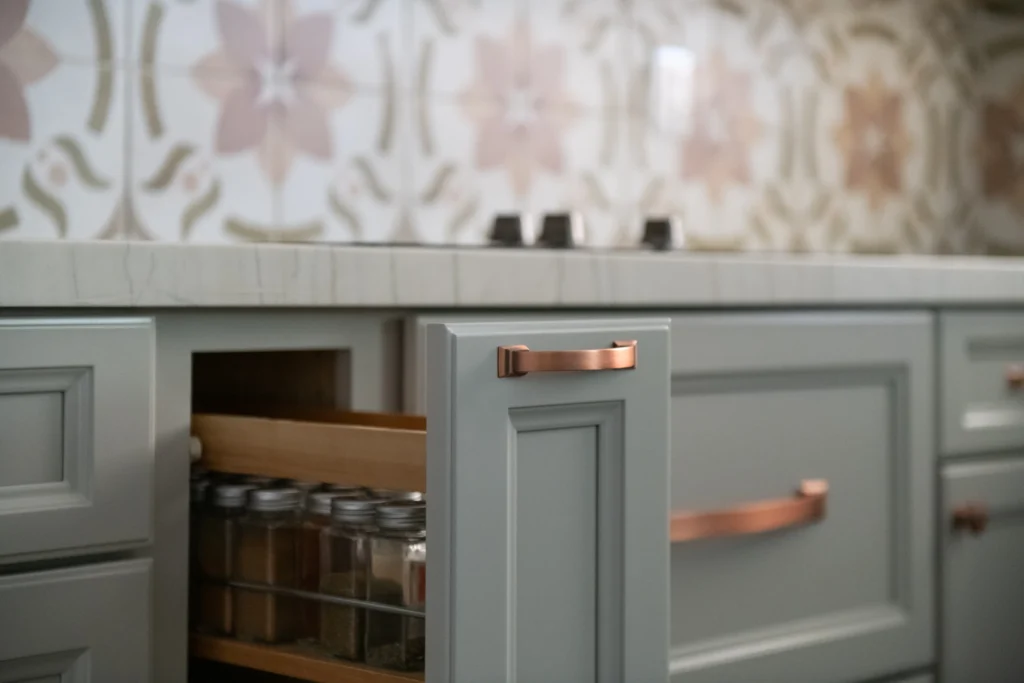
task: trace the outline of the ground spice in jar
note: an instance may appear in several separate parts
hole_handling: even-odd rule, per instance
[[[306,500],[305,510],[299,532],[299,552],[298,585],[303,590],[317,593],[320,589],[321,575],[324,570],[325,555],[322,551],[322,532],[330,525],[332,500],[341,497],[357,497],[362,495],[362,489],[357,488],[351,491],[318,491],[310,493]],[[312,600],[300,600],[300,639],[318,640],[320,635],[321,604]]]
[[[194,622],[197,630],[224,635],[233,634],[233,590],[223,583],[232,577],[239,521],[244,513],[247,492],[254,488],[250,485],[222,484],[214,487],[212,498],[199,515],[197,525],[196,553],[199,576],[197,614]]]
[[[321,578],[320,589],[322,593],[351,599],[366,600],[367,592],[369,540],[374,528],[374,510],[383,501],[378,499],[335,498],[332,502],[331,525],[322,532],[324,568]],[[337,657],[361,662],[364,658],[366,610],[358,607],[325,603],[321,607],[321,645],[329,652]]]
[[[199,617],[199,586],[200,576],[198,556],[199,525],[206,505],[207,494],[211,484],[210,480],[204,476],[198,476],[193,472],[190,484],[189,572],[189,624],[190,628],[198,627]]]
[[[425,504],[416,501],[394,501],[378,506],[375,517],[376,528],[370,540],[368,600],[421,610],[425,608],[426,564]],[[371,610],[367,612],[365,651],[365,663],[377,667],[405,671],[422,670],[425,656],[425,619]]]
[[[297,588],[298,548],[298,513],[301,496],[299,490],[287,488],[253,490],[249,492],[246,514],[239,523],[233,578],[239,581],[269,586]],[[294,597],[247,589],[235,589],[234,606],[234,620],[235,634],[239,639],[271,643],[288,642],[296,639],[298,632],[298,602]]]

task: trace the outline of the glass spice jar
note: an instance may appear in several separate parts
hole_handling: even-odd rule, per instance
[[[369,539],[375,528],[374,523],[375,508],[384,501],[379,499],[337,498],[331,502],[331,524],[322,534],[324,565],[319,590],[325,594],[365,601],[367,594]],[[324,603],[321,607],[321,622],[320,643],[331,654],[348,660],[363,661],[364,654],[366,610],[357,607]]]
[[[248,484],[258,488],[269,488],[275,485],[280,481],[271,477],[251,475],[245,475],[243,478],[241,483]]]
[[[233,577],[237,581],[276,587],[297,588],[297,563],[300,491],[290,488],[269,488],[249,491],[246,514],[239,522]],[[298,602],[294,597],[249,589],[235,588],[234,615],[235,636],[240,639],[272,643],[287,642],[295,639],[298,631]]]
[[[348,496],[365,496],[368,494],[368,490],[361,486],[341,484],[325,484],[323,488],[324,491],[329,491]]]
[[[357,497],[361,492],[340,493],[332,491],[315,491],[308,495],[299,531],[298,572],[298,587],[305,591],[316,592],[320,590],[320,578],[323,567],[321,544],[321,532],[330,525],[332,500],[339,497]],[[310,600],[300,600],[300,638],[318,639],[320,635],[320,603]]]
[[[234,484],[222,484],[214,487],[212,495],[199,516],[196,553],[199,572],[197,628],[203,631],[226,635],[233,634],[233,590],[224,583],[232,577],[235,546],[237,542],[238,523],[244,513],[247,492],[254,488],[250,485]]]
[[[319,482],[314,482],[295,480],[287,480],[282,484],[284,487],[297,489],[300,493],[300,509],[305,510],[307,501],[310,494],[320,489],[323,485]]]
[[[199,624],[199,552],[199,528],[207,497],[211,484],[210,480],[204,476],[196,478],[193,472],[193,478],[190,483],[189,550],[189,627],[194,628]]]
[[[425,606],[426,546],[425,503],[405,500],[388,502],[377,507],[375,517],[376,529],[370,539],[369,578],[367,597],[369,601],[423,610]],[[425,650],[425,618],[367,610],[366,622],[365,662],[369,665],[387,669],[411,671],[423,669]]]
[[[376,498],[380,498],[388,500],[424,501],[424,496],[421,492],[407,491],[379,488],[371,488],[370,495]]]

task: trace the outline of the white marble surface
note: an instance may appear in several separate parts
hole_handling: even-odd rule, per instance
[[[674,253],[517,251],[269,245],[235,246],[199,246],[119,242],[0,242],[0,307],[248,307],[252,306],[425,307],[667,307],[973,303],[1024,304],[1024,259],[905,257],[714,255]]]

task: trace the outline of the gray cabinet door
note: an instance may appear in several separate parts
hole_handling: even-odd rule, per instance
[[[1024,386],[1019,375],[1024,367],[1024,314],[1017,312],[957,312],[942,314],[940,328],[942,387],[942,449],[947,455],[998,450],[1024,446]]]
[[[153,434],[154,347],[152,321],[145,318],[99,318],[91,319],[0,319],[0,563],[40,556],[99,550],[147,542],[151,536],[154,447]]]
[[[14,683],[58,682],[65,683],[148,683],[151,675],[149,658],[150,638],[150,568],[148,560],[135,560],[75,568],[0,577],[0,681]]]
[[[763,534],[700,538],[671,545],[672,673],[678,683],[833,683],[866,680],[929,665],[933,657],[933,551],[932,328],[928,314],[836,314],[683,316],[672,321],[672,508],[680,512],[730,511],[752,502],[788,500],[802,480],[825,479],[829,486],[824,519]]]
[[[621,683],[625,681],[664,683],[668,680],[668,519],[668,321],[433,324],[428,331],[428,527],[430,531],[430,569],[428,573],[427,680],[436,683],[540,681]],[[527,345],[532,351],[606,349],[616,340],[636,340],[636,368],[588,372],[540,372],[514,377],[498,378],[498,346]]]
[[[1024,679],[1024,567],[1024,458],[981,463],[964,463],[946,467],[943,474],[943,589],[942,673],[944,683],[1018,683]],[[980,534],[954,530],[951,523],[954,512],[969,504],[986,509],[988,524]]]

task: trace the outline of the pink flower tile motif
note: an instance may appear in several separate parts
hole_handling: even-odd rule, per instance
[[[23,142],[31,140],[31,118],[24,92],[25,88],[42,79],[53,70],[57,63],[57,57],[49,43],[26,24],[29,6],[28,0],[8,0],[0,5],[0,137]]]
[[[328,15],[314,13],[307,15],[286,14],[281,22],[289,39],[275,55],[264,14],[221,0],[216,6],[222,42],[218,49],[201,58],[192,69],[192,75],[202,91],[220,103],[220,113],[215,138],[215,148],[218,153],[229,154],[257,150],[260,166],[275,186],[285,181],[296,155],[305,154],[323,161],[329,160],[333,154],[332,137],[327,125],[330,111],[344,105],[350,94],[348,77],[328,61],[333,26]]]
[[[418,98],[457,96],[474,78],[476,46],[478,38],[500,39],[511,34],[516,23],[526,22],[527,0],[413,0],[412,5],[412,37],[410,41],[412,47],[410,77],[412,88]]]
[[[483,171],[499,169],[507,173],[515,195],[519,199],[527,198],[540,170],[558,174],[563,170],[563,136],[578,115],[578,106],[567,98],[565,74],[565,50],[558,45],[534,44],[526,24],[517,23],[511,35],[503,40],[481,36],[476,39],[475,53],[477,68],[473,81],[458,95],[467,119],[476,129],[476,167]]]
[[[408,0],[289,0],[282,5],[281,18],[285,26],[283,33],[283,49],[287,52],[301,51],[307,39],[291,17],[301,16],[305,22],[316,23],[319,29],[330,33],[327,50],[328,59],[346,73],[356,89],[378,89],[405,90],[409,88],[411,60],[412,2]],[[324,82],[321,77],[312,79]]]

